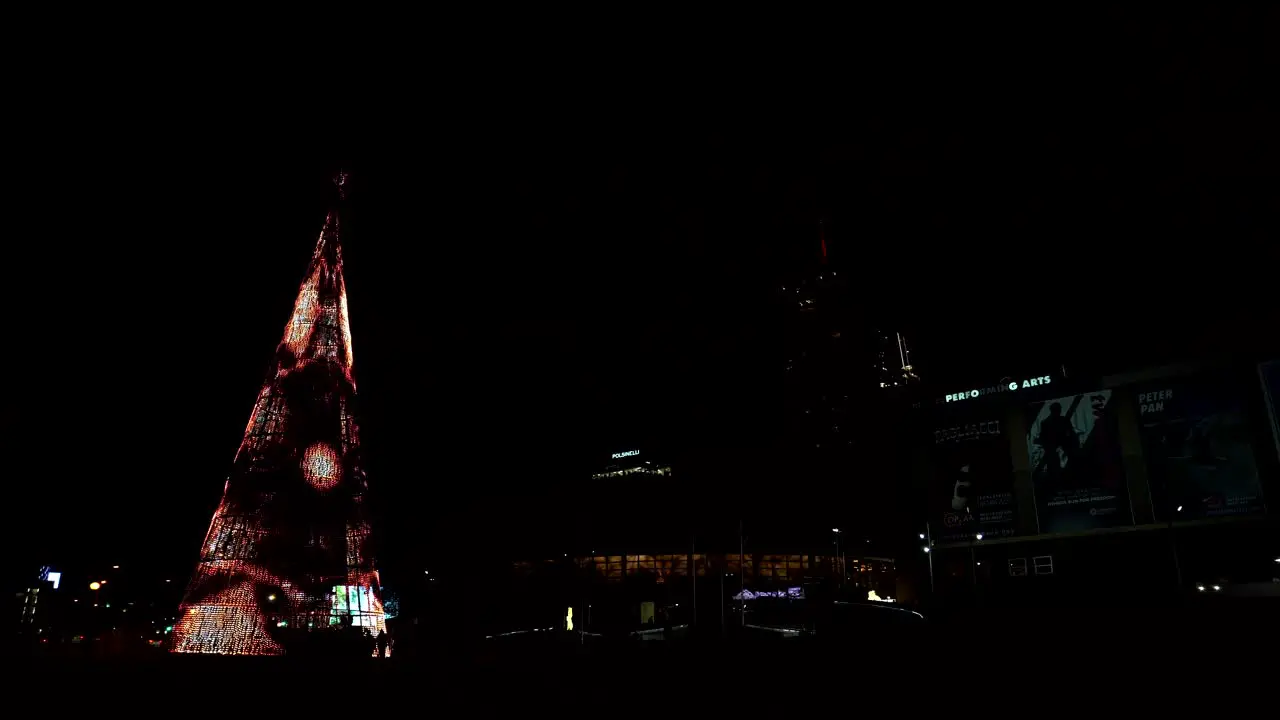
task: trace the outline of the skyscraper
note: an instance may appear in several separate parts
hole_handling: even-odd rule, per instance
[[[360,458],[360,443],[354,408],[356,388],[339,235],[339,217],[336,209],[328,215],[275,356],[274,368],[260,391],[201,550],[200,559],[180,607],[171,647],[176,652],[264,655],[282,654],[307,631],[332,625],[355,625],[376,633],[385,627],[378,576],[368,544],[370,533],[363,506],[367,484]],[[341,174],[336,180],[341,193],[347,176]]]
[[[785,411],[787,431],[792,443],[802,448],[819,449],[853,446],[859,415],[852,408],[861,407],[864,414],[867,400],[878,400],[876,389],[919,381],[912,365],[906,339],[900,332],[882,332],[875,327],[884,321],[882,302],[860,285],[865,284],[867,268],[857,264],[847,265],[830,253],[825,224],[819,222],[817,242],[806,240],[805,246],[813,248],[787,275],[778,288],[783,318]]]
[[[876,330],[876,359],[880,387],[892,387],[914,383],[920,380],[911,362],[910,351],[906,339],[901,332],[890,333]]]

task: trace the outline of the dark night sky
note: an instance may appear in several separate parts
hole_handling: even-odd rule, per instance
[[[1030,52],[1043,36],[998,50],[986,35],[943,46],[922,37],[867,66],[868,50],[796,88],[786,72],[727,67],[663,82],[656,74],[485,69],[428,82],[417,105],[368,109],[351,91],[349,116],[309,111],[306,122],[276,119],[226,85],[180,91],[156,109],[147,79],[105,89],[94,75],[59,103],[27,106],[27,146],[9,174],[6,278],[10,320],[3,411],[8,531],[20,536],[18,560],[126,557],[183,569],[192,563],[331,197],[328,176],[341,163],[355,175],[344,252],[371,481],[400,550],[391,563],[475,541],[510,547],[505,520],[547,499],[557,478],[589,471],[593,455],[618,443],[656,445],[696,467],[751,474],[750,454],[777,436],[779,330],[770,294],[782,270],[812,255],[818,218],[828,221],[833,259],[851,270],[869,315],[890,318],[911,332],[922,372],[969,381],[1065,363],[1103,370],[1266,344],[1275,313],[1277,118],[1267,98],[1276,17],[1223,14],[1174,18],[1100,17],[1097,31]],[[110,118],[76,121],[76,112],[99,95],[116,98]],[[605,76],[615,93],[594,94]]]

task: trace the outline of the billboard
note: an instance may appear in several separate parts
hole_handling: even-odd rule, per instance
[[[350,617],[351,626],[377,628],[378,620],[382,619],[382,607],[370,587],[353,585],[341,585],[333,587],[334,596],[330,622],[331,626],[343,622],[343,618]]]
[[[1029,406],[1027,440],[1040,533],[1070,532],[1132,524],[1132,513],[1122,467],[1111,390],[1099,390],[1091,392],[1033,403]]]
[[[1259,365],[1259,374],[1262,382],[1266,400],[1267,409],[1272,429],[1277,455],[1280,456],[1280,360],[1273,360]]]
[[[1238,387],[1227,378],[1204,377],[1174,379],[1135,387],[1143,450],[1155,517],[1163,522],[1173,519],[1193,519],[1262,512],[1263,508],[1251,438],[1251,431],[1244,419],[1242,395]]]
[[[986,537],[1005,537],[1014,535],[1016,531],[1013,495],[1013,475],[1008,442],[1000,420],[993,419],[982,422],[949,425],[934,431],[932,450],[933,481],[930,495],[932,532],[934,541],[947,542],[967,540],[980,532]]]

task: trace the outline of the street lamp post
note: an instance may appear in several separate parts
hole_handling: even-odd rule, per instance
[[[743,525],[742,519],[740,517],[739,526],[739,552],[740,604],[739,608],[740,626],[745,628],[745,561],[744,557],[745,549],[745,543]]]
[[[935,591],[933,562],[931,550],[933,546],[931,534],[931,525],[926,521],[926,532],[920,535],[921,539],[924,539],[926,543],[923,549],[928,557],[928,562],[930,585],[931,599]]]
[[[832,532],[835,534],[836,556],[840,571],[840,584],[843,588],[846,576],[844,558],[841,552],[840,541],[840,536],[841,532],[839,528],[832,528]]]
[[[978,564],[976,560],[976,554],[974,546],[975,542],[983,540],[984,534],[978,531],[970,542],[970,562],[971,560],[970,572],[975,603],[978,603],[978,581],[976,568]]]

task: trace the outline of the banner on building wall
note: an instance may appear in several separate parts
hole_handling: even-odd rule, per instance
[[[1277,455],[1280,456],[1280,359],[1263,363],[1259,367],[1259,373],[1263,386],[1266,399],[1266,403],[1272,429]]]
[[[1040,533],[1070,532],[1132,524],[1133,518],[1123,472],[1111,390],[1100,390],[1034,403],[1029,406],[1027,443],[1030,459]]]
[[[1239,387],[1227,377],[1177,378],[1134,387],[1149,487],[1156,518],[1163,522],[1171,519],[1194,519],[1261,512],[1263,507],[1250,430],[1244,418],[1243,397]]]
[[[966,540],[981,532],[986,537],[1006,537],[1016,534],[1015,509],[1013,497],[1013,475],[1008,442],[1000,420],[949,425],[934,431],[932,451],[933,481],[930,502],[933,539],[937,542],[950,542]]]

